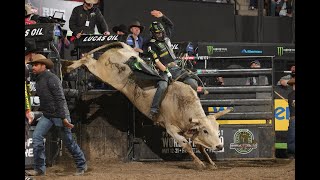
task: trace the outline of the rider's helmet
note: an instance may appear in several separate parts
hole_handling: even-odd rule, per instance
[[[163,41],[166,35],[165,30],[163,26],[160,22],[156,21],[155,21],[153,22],[152,22],[149,29],[151,33],[151,36],[157,40],[162,41]]]

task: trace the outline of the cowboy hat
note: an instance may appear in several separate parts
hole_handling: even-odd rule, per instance
[[[128,29],[129,29],[130,32],[131,27],[136,27],[140,28],[140,32],[142,33],[144,29],[144,26],[141,26],[140,22],[138,21],[133,21],[130,25]]]
[[[86,3],[91,4],[97,4],[98,2],[98,0],[84,0]]]
[[[295,85],[295,77],[292,77],[287,83],[288,85],[293,86],[294,83]]]
[[[48,69],[49,69],[53,68],[54,64],[53,63],[50,59],[47,59],[44,55],[40,54],[35,54],[37,55],[32,56],[32,60],[28,63],[30,64],[41,63],[47,66],[45,67]]]
[[[120,31],[126,34],[128,33],[127,28],[127,26],[123,24],[119,24],[121,25],[116,26],[115,25],[112,29],[114,33],[117,33],[117,31]]]
[[[25,3],[25,16],[27,16],[33,13],[32,11],[32,7],[31,4],[27,3],[26,5]]]
[[[261,65],[259,61],[260,60],[254,60],[250,62],[250,65],[254,63],[260,66]]]

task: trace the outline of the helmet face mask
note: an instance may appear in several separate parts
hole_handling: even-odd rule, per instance
[[[152,24],[151,24],[149,29],[152,35],[152,37],[156,39],[156,40],[163,41],[165,37],[166,36],[164,27],[163,26],[160,22],[154,21],[156,22],[152,22]]]

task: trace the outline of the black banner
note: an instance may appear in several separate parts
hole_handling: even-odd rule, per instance
[[[237,56],[266,56],[285,57],[294,58],[295,56],[295,45],[293,44],[281,44],[259,43],[213,43],[215,42],[209,43],[203,43],[199,42],[198,45],[198,54],[202,56],[220,57]]]

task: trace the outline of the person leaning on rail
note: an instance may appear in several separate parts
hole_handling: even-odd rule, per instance
[[[246,81],[245,85],[267,85],[269,84],[268,79],[266,76],[259,76],[261,77],[255,76],[250,76],[252,77],[248,77]],[[261,64],[259,60],[254,60],[250,62],[250,68],[253,69],[259,69],[261,68]]]
[[[142,47],[144,43],[144,40],[141,34],[143,31],[144,30],[144,26],[141,25],[139,21],[135,20],[130,24],[128,29],[130,34],[129,33],[127,39],[126,43],[134,49],[138,54],[138,55],[143,56],[143,52]]]
[[[296,73],[295,72],[295,65],[292,65],[290,68],[291,73],[287,75],[281,77],[279,81],[278,80],[277,85],[281,85],[282,87],[286,87],[290,86],[286,83],[292,78],[292,74]]]
[[[110,35],[107,24],[104,17],[101,13],[100,9],[94,6],[98,3],[98,0],[84,0],[84,4],[75,7],[72,12],[71,16],[69,20],[69,27],[70,29],[73,33],[73,37],[77,38],[77,39],[81,37],[82,34],[94,34],[95,30],[95,26],[97,26],[98,31],[102,34],[108,36],[106,35]]]
[[[118,40],[122,42],[126,43],[126,41],[128,34],[128,29],[126,25],[124,24],[120,24],[118,25],[113,27],[112,30],[112,31],[118,35]]]

